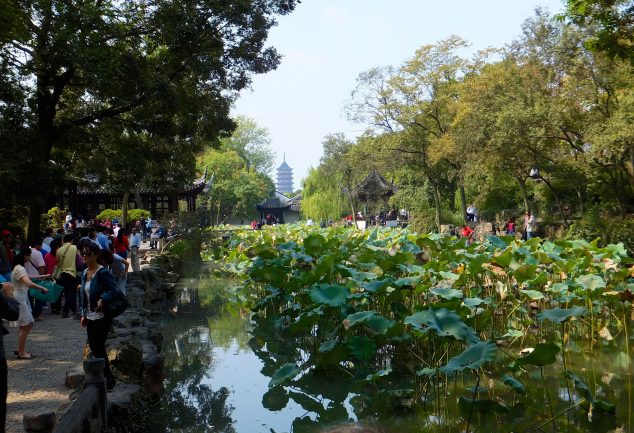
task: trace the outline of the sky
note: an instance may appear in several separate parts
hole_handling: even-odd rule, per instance
[[[276,167],[282,163],[284,153],[288,165],[293,168],[293,187],[298,190],[310,167],[317,167],[322,153],[322,141],[327,134],[342,132],[351,140],[362,133],[366,126],[349,122],[342,111],[359,74],[374,67],[387,66],[400,67],[421,46],[434,43],[455,34],[469,41],[473,52],[489,47],[502,47],[520,35],[522,22],[534,15],[535,7],[542,6],[554,14],[563,10],[562,0],[448,0],[442,1],[420,0],[303,0],[290,15],[278,17],[278,25],[270,31],[267,45],[275,47],[283,57],[280,66],[274,71],[254,77],[251,88],[242,92],[233,109],[233,115],[244,115],[255,120],[258,125],[269,130],[272,150],[277,154]]]

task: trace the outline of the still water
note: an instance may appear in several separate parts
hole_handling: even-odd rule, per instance
[[[236,306],[233,302],[237,282],[214,277],[206,270],[199,278],[182,279],[177,299],[167,306],[163,317],[164,351],[166,358],[165,395],[151,431],[172,432],[281,433],[285,432],[312,433],[337,423],[359,420],[381,426],[392,432],[405,433],[439,432],[456,433],[464,431],[465,413],[461,414],[457,403],[460,396],[468,397],[475,384],[472,377],[461,377],[434,396],[428,393],[413,400],[407,389],[411,380],[393,384],[390,390],[356,386],[351,378],[336,372],[327,376],[307,374],[288,386],[269,389],[268,385],[275,368],[271,366],[271,359],[283,356],[284,341],[268,341],[264,338],[253,338],[254,331],[249,312]],[[545,369],[544,382],[538,370],[533,371],[527,383],[533,397],[509,396],[509,389],[496,381],[480,382],[489,397],[502,397],[506,403],[514,403],[510,413],[521,409],[523,413],[499,415],[475,416],[470,431],[545,431],[634,433],[632,421],[632,358],[626,351],[622,340],[616,339],[591,352],[571,342],[567,357],[568,367],[583,376],[598,397],[617,404],[617,415],[599,414],[577,408],[569,409],[580,400],[576,393],[571,394],[560,379],[562,372],[552,368]],[[440,411],[431,411],[425,400],[437,398],[443,400]],[[556,427],[541,421],[547,421],[555,413],[559,423]],[[521,420],[509,426],[509,419]],[[545,382],[549,392],[541,392]],[[407,398],[399,398],[399,393],[408,394]],[[545,409],[547,404],[553,406],[552,410]]]

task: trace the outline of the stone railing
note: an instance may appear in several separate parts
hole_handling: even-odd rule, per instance
[[[107,397],[104,373],[105,360],[99,358],[88,358],[83,363],[85,377],[84,388],[78,397],[68,409],[57,423],[54,414],[49,418],[33,418],[27,415],[24,416],[24,427],[26,432],[31,433],[97,433],[103,431],[107,426]]]

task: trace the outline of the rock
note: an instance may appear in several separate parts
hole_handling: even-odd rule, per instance
[[[56,422],[56,413],[53,411],[46,411],[48,412],[36,413],[25,413],[23,416],[23,425],[26,432],[31,433],[44,433],[51,432]]]
[[[79,365],[71,370],[66,372],[65,381],[65,386],[68,388],[77,389],[82,387],[84,383],[85,379],[85,375],[82,366]]]
[[[119,371],[133,380],[139,380],[142,376],[143,369],[142,348],[141,342],[135,338],[126,339],[108,341],[108,358],[111,364]]]
[[[142,382],[144,391],[156,399],[160,398],[163,391],[164,375],[164,355],[161,353],[155,354],[144,357],[143,366],[143,380]]]

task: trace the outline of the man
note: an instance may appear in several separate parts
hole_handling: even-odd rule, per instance
[[[461,236],[467,238],[468,242],[469,243],[470,243],[474,240],[473,239],[474,230],[469,227],[470,226],[464,225],[461,229]]]
[[[475,205],[472,204],[468,206],[466,210],[467,221],[474,221],[475,219],[476,210]]]
[[[130,242],[131,264],[132,268],[134,272],[138,272],[140,270],[139,257],[139,250],[141,246],[142,239],[140,234],[136,228],[132,228],[132,236]]]
[[[109,241],[109,236],[106,234],[108,229],[104,226],[98,226],[97,229],[97,234],[96,238],[97,242],[101,249],[105,251],[109,251],[110,250]]]
[[[11,283],[7,282],[0,282],[0,318],[12,321],[17,321],[19,317],[19,303],[13,298],[13,287]],[[4,348],[3,339],[4,329],[0,329],[0,431],[5,432],[6,412],[7,384],[7,365]]]
[[[77,309],[76,305],[77,287],[77,269],[76,264],[77,248],[73,243],[74,238],[72,234],[66,234],[63,239],[63,244],[57,252],[58,264],[62,273],[60,278],[57,283],[64,288],[64,304],[62,313],[62,317],[66,318],[70,316],[70,312],[76,313]],[[59,300],[57,304],[59,305]]]

